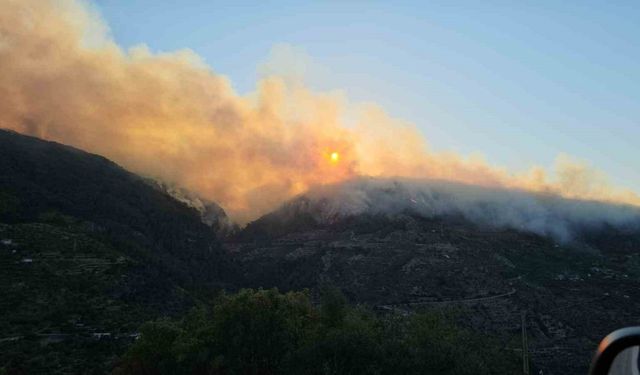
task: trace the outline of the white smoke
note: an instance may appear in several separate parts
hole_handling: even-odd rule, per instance
[[[556,195],[537,193],[522,190],[484,187],[436,180],[397,178],[357,178],[342,183],[316,187],[304,195],[309,199],[309,211],[313,213],[321,223],[345,217],[365,214],[378,215],[390,215],[409,214],[427,218],[458,216],[481,226],[496,228],[508,228],[538,234],[566,243],[585,231],[593,231],[609,226],[621,230],[640,230],[640,209],[633,206],[564,198]]]
[[[611,184],[604,175],[585,164],[562,157],[551,171],[533,166],[525,172],[510,171],[477,158],[451,153],[434,151],[415,125],[392,117],[378,106],[353,103],[346,96],[313,91],[294,78],[304,74],[304,66],[287,64],[288,54],[281,54],[278,61],[292,71],[293,81],[270,75],[258,82],[255,92],[245,95],[236,94],[228,79],[207,66],[194,52],[187,50],[156,54],[143,45],[127,50],[118,45],[109,35],[108,26],[84,2],[75,0],[0,0],[0,127],[70,145],[105,156],[136,173],[184,187],[206,200],[219,203],[234,221],[245,223],[272,210],[283,202],[319,184],[339,183],[359,176],[429,178],[492,187],[510,188],[561,195],[568,198],[589,199],[640,205],[640,196],[637,192]],[[426,211],[441,209],[424,193]],[[528,227],[543,226],[532,219],[526,219]],[[265,66],[265,73],[279,73],[276,68]],[[461,196],[453,204],[467,202]]]

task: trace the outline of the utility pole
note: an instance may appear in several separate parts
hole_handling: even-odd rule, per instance
[[[522,310],[521,316],[522,338],[522,349],[523,371],[523,375],[530,375],[529,368],[529,356],[527,336],[526,321],[526,312]]]

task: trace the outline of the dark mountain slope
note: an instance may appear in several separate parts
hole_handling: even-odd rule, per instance
[[[288,203],[278,210],[250,224],[228,246],[242,263],[245,275],[254,287],[277,285],[282,290],[310,288],[328,284],[340,287],[352,301],[369,304],[383,311],[397,310],[408,312],[423,308],[457,312],[463,325],[501,337],[506,351],[520,350],[522,313],[526,313],[526,321],[533,365],[547,374],[586,374],[591,355],[599,340],[610,331],[623,326],[640,324],[640,232],[629,226],[597,225],[589,231],[582,230],[574,240],[562,243],[551,237],[506,227],[497,227],[469,220],[462,215],[421,215],[407,210],[390,214],[369,211],[350,215],[335,214],[335,207],[342,207],[329,197],[317,198],[305,196]]]
[[[0,213],[0,220],[8,223],[33,221],[45,214],[58,212],[93,224],[110,242],[154,259],[165,259],[160,263],[171,269],[173,276],[185,282],[202,281],[218,282],[230,278],[229,267],[211,230],[201,222],[197,211],[151,187],[140,177],[128,172],[105,158],[52,142],[48,142],[6,131],[0,131],[0,193],[6,206]]]
[[[206,199],[202,198],[196,194],[186,189],[154,179],[146,179],[146,182],[160,191],[168,194],[175,199],[193,209],[197,210],[200,215],[201,221],[213,230],[219,238],[225,238],[234,234],[239,230],[239,226],[231,221],[222,207],[215,203]]]
[[[237,274],[211,228],[202,223],[199,212],[151,186],[142,179],[104,158],[59,144],[0,130],[0,289],[3,293],[0,303],[0,365],[33,373],[81,373],[93,369],[104,371],[110,366],[109,361],[127,345],[139,324],[146,320],[184,311],[198,300],[200,295],[213,293],[221,288],[233,288]]]

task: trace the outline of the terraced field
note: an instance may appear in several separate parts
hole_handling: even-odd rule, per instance
[[[0,315],[4,317],[0,324],[0,362],[25,361],[23,365],[35,373],[39,371],[51,373],[52,369],[60,373],[67,373],[79,369],[103,369],[109,367],[116,354],[120,352],[130,343],[139,323],[149,318],[151,313],[133,303],[125,303],[118,294],[126,282],[127,274],[133,264],[132,260],[105,244],[91,238],[78,227],[63,227],[40,223],[10,225],[0,224],[0,283],[3,287],[3,297],[0,301]]]

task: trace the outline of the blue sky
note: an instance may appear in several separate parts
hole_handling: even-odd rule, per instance
[[[108,24],[116,41],[124,47],[144,43],[154,51],[170,51],[183,48],[193,49],[218,73],[227,75],[239,93],[252,91],[259,76],[259,67],[268,59],[274,45],[288,45],[313,61],[306,82],[317,90],[344,90],[352,101],[377,102],[391,115],[417,124],[435,150],[453,150],[464,154],[481,153],[492,163],[520,171],[534,164],[550,166],[557,155],[563,153],[585,160],[609,175],[614,183],[640,192],[640,1],[472,1],[366,2],[362,1],[288,2],[220,2],[204,0],[163,1],[93,0],[94,4]]]

